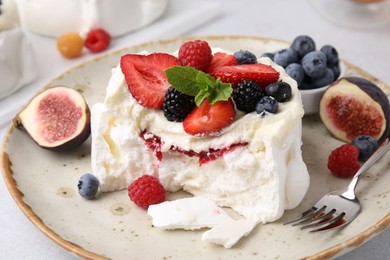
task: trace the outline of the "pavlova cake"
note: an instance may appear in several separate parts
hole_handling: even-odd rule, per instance
[[[33,80],[36,76],[35,57],[31,46],[26,38],[24,33],[19,26],[19,19],[17,9],[14,0],[4,0],[0,2],[0,76],[1,80],[0,95],[0,99],[12,93]]]
[[[99,178],[101,192],[106,192],[125,189],[138,178],[145,175],[155,176],[168,192],[183,190],[197,197],[205,198],[222,207],[229,207],[244,217],[257,223],[273,221],[281,217],[285,209],[294,208],[301,202],[309,186],[309,176],[301,155],[301,133],[303,110],[301,99],[296,82],[287,75],[283,69],[267,58],[258,58],[249,51],[238,51],[233,54],[218,48],[211,49],[207,42],[199,40],[184,43],[176,53],[141,53],[124,55],[117,67],[113,69],[107,88],[104,102],[96,104],[92,107],[91,127],[92,131],[92,173]]]

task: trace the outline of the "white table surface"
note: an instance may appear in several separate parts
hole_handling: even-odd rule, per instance
[[[251,35],[282,39],[290,41],[299,34],[306,34],[312,36],[319,46],[329,43],[337,48],[342,59],[346,60],[362,68],[390,86],[390,24],[380,27],[365,29],[348,28],[330,22],[318,14],[307,0],[277,0],[273,1],[259,0],[215,0],[211,1],[189,0],[170,0],[170,6],[167,13],[156,23],[144,29],[113,40],[110,50],[145,41],[163,39],[183,35]],[[0,179],[0,259],[75,259],[75,257],[58,246],[34,227],[14,202],[7,189],[3,180]],[[8,98],[0,101],[0,119],[3,123],[0,130],[0,136],[3,137],[10,118],[31,95],[48,81],[62,71],[94,56],[89,54],[75,60],[66,60],[60,57],[55,48],[55,40],[34,35],[30,35],[39,61],[39,75],[35,82],[24,88]],[[390,259],[390,228],[387,229],[355,250],[338,259]],[[182,21],[192,21],[186,23]]]

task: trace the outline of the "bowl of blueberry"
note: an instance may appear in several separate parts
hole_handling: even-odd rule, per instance
[[[273,53],[264,53],[261,57],[268,57],[276,63],[284,68],[289,76],[296,80],[299,89],[301,93],[305,114],[308,115],[318,113],[320,99],[327,87],[343,75],[344,69],[344,65],[339,59],[337,50],[331,45],[327,44],[323,46],[318,50],[316,47],[315,41],[309,36],[305,35],[300,35],[294,39],[289,47]]]

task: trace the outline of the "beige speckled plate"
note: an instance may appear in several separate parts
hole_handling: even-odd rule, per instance
[[[82,258],[94,259],[276,259],[318,258],[331,257],[342,254],[358,246],[388,226],[390,222],[389,171],[390,154],[387,155],[368,172],[358,187],[358,195],[362,203],[363,209],[360,215],[346,228],[336,231],[312,234],[291,226],[283,226],[283,222],[296,216],[328,191],[344,187],[348,181],[331,176],[326,168],[327,155],[341,142],[331,138],[316,115],[304,118],[303,139],[303,155],[311,176],[311,185],[307,195],[299,207],[285,213],[281,219],[273,223],[258,226],[252,234],[242,240],[231,250],[201,241],[202,231],[191,232],[179,231],[163,231],[151,227],[151,223],[145,211],[133,205],[129,200],[125,191],[104,194],[96,200],[88,201],[81,198],[76,190],[79,177],[86,172],[90,172],[90,141],[70,153],[55,153],[40,148],[23,132],[16,130],[11,124],[5,137],[1,156],[3,176],[10,192],[18,205],[30,220],[46,235],[59,245]],[[148,43],[130,47],[101,57],[76,67],[53,79],[46,87],[61,84],[80,90],[90,105],[103,100],[106,86],[112,69],[124,53],[137,52],[145,49],[149,51],[171,52],[178,49],[179,45],[189,38],[181,38],[165,41]],[[259,55],[266,51],[274,51],[286,46],[287,42],[254,37],[221,36],[219,37],[203,37],[213,46],[231,50],[248,49]],[[374,81],[389,94],[389,89],[380,82],[361,70],[346,62],[346,75],[359,75]]]

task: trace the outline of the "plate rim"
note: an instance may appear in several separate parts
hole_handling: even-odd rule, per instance
[[[33,210],[23,199],[24,195],[18,188],[16,181],[13,177],[13,172],[11,168],[12,164],[8,154],[5,150],[9,141],[9,137],[15,129],[12,120],[4,134],[1,147],[1,165],[2,175],[7,188],[11,196],[22,211],[38,230],[53,241],[58,245],[69,252],[86,259],[110,259],[104,256],[94,253],[74,243],[63,238],[53,230],[47,226]],[[165,45],[171,43],[199,39],[206,40],[227,40],[232,39],[237,40],[242,39],[249,40],[266,41],[268,40],[287,44],[290,42],[280,39],[257,36],[241,35],[206,35],[202,36],[190,36],[176,37],[162,40],[150,41],[119,48],[82,62],[64,71],[57,76],[52,78],[29,99],[22,107],[19,111],[23,109],[35,95],[50,87],[50,83],[63,77],[67,74],[90,63],[96,62],[108,56],[115,55],[130,48],[141,48],[152,45]],[[318,252],[310,256],[307,256],[303,259],[318,259],[335,257],[347,250],[348,251],[361,245],[381,232],[390,225],[390,211],[380,220],[372,226],[353,237],[345,241],[324,250]],[[359,67],[343,60],[344,65],[357,71],[360,75],[379,85],[383,86],[390,89],[386,84]]]

